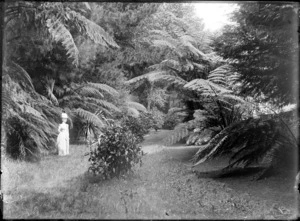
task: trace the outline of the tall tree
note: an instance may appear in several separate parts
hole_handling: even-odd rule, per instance
[[[227,26],[221,35],[215,39],[213,46],[218,53],[226,59],[228,59],[231,63],[241,75],[241,79],[244,83],[242,93],[264,97],[266,101],[271,101],[279,105],[294,103],[298,98],[297,94],[298,80],[298,66],[299,62],[298,53],[298,35],[297,31],[298,27],[298,9],[295,3],[272,3],[272,4],[256,2],[257,3],[240,3],[240,8],[233,15],[232,20],[236,22],[236,26]]]

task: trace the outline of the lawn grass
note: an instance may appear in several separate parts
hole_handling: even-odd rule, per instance
[[[5,167],[2,189],[4,193],[4,219],[10,219],[41,219],[47,219],[51,218],[60,219],[165,219],[231,219],[235,218],[242,219],[252,218],[250,219],[276,218],[283,219],[295,217],[295,208],[267,198],[254,197],[245,190],[237,190],[226,181],[209,178],[198,178],[188,166],[188,161],[198,148],[192,147],[184,147],[164,148],[152,137],[165,137],[160,134],[154,134],[142,145],[158,145],[161,151],[144,156],[142,167],[137,166],[134,175],[125,179],[115,179],[103,181],[86,173],[88,166],[88,156],[83,156],[87,150],[84,145],[71,145],[71,155],[62,157],[56,156],[48,156],[39,163],[30,163],[5,160],[2,163]],[[250,187],[256,188],[256,186],[251,184],[246,187]],[[246,180],[242,182],[251,182]]]

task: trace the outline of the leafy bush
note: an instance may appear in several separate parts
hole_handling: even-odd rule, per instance
[[[125,127],[117,126],[114,126],[104,129],[102,137],[100,142],[95,150],[91,150],[89,160],[91,164],[89,168],[89,172],[99,175],[103,176],[103,179],[110,179],[114,177],[120,177],[133,172],[133,166],[139,163],[141,166],[142,162],[141,158],[144,154],[139,144],[140,138],[133,133]]]
[[[125,128],[124,129],[130,130],[137,138],[137,142],[139,143],[143,141],[144,139],[144,135],[148,133],[149,131],[149,130],[148,126],[143,123],[142,122],[139,118],[137,118],[130,116],[125,116],[121,121],[121,126]]]
[[[153,125],[152,126],[155,130],[160,129],[161,129],[164,123],[165,114],[159,110],[156,107],[152,109],[151,112],[152,117],[153,121]]]
[[[162,126],[163,129],[173,130],[177,124],[179,124],[181,120],[178,116],[174,115],[170,115],[172,116],[168,116],[166,117]]]
[[[155,122],[155,121],[152,114],[148,112],[142,112],[139,117],[139,121],[143,128],[145,129],[146,133],[148,133],[152,127],[153,128],[154,128]]]

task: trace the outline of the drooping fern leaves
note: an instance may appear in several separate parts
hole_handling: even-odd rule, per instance
[[[161,75],[165,75],[166,73],[166,71],[154,71],[150,72],[146,74],[133,78],[125,82],[125,84],[130,85],[134,84],[140,81],[146,80],[150,81],[154,81]]]
[[[98,90],[100,89],[96,89],[95,87],[83,86],[85,87],[81,87],[78,92],[78,94],[79,92],[81,96],[85,96],[98,97],[102,98],[104,97],[102,93]]]
[[[87,122],[95,125],[99,127],[101,127],[105,126],[105,125],[100,118],[96,115],[92,113],[81,108],[78,108],[72,111],[72,112],[76,114],[81,117],[84,121],[88,121]]]
[[[111,47],[120,48],[110,35],[101,27],[92,21],[83,16],[78,13],[74,11],[70,11],[66,13],[69,13],[70,17],[73,17],[77,19],[77,21],[81,23],[81,27],[83,27],[85,31],[84,34],[85,34],[92,40],[97,44],[99,44],[103,46],[108,47],[108,45],[113,46]]]
[[[249,118],[249,119],[234,123],[223,130],[211,140],[205,148],[200,149],[195,155],[193,159],[195,166],[206,161],[208,159],[216,157],[226,153],[232,153],[228,166],[223,169],[227,170],[235,166],[242,165],[243,167],[247,167],[255,163],[258,163],[265,167],[265,171],[271,167],[276,161],[276,153],[280,148],[284,148],[288,145],[281,145],[287,142],[287,138],[281,135],[282,133],[280,125],[275,119],[257,119]],[[256,177],[259,178],[265,172],[262,172]]]
[[[119,92],[115,89],[106,84],[96,83],[88,82],[87,85],[90,86],[91,86],[101,91],[103,91],[107,93],[112,96],[115,96],[119,94]]]
[[[132,101],[128,101],[126,102],[128,106],[128,107],[136,109],[136,110],[145,112],[147,111],[146,107],[145,107],[141,104],[137,102]]]
[[[185,138],[190,134],[190,130],[196,128],[194,127],[199,127],[201,124],[198,119],[194,119],[184,123],[182,123],[176,126],[174,130],[171,134],[171,135],[165,138],[164,141],[165,145],[170,145],[175,143]]]
[[[61,21],[60,18],[51,17],[53,18],[47,18],[46,24],[48,28],[49,32],[52,36],[56,42],[61,42],[67,51],[67,53],[69,56],[69,57],[73,59],[73,62],[72,63],[76,66],[78,66],[79,60],[78,61],[79,52],[77,47],[70,32]]]
[[[119,112],[121,111],[118,107],[111,103],[107,101],[103,100],[99,100],[98,99],[97,104],[110,110],[115,110],[113,111]]]
[[[194,79],[186,84],[184,87],[185,88],[201,92],[206,94],[204,95],[215,95],[216,93],[220,94],[221,93],[230,93],[231,91],[222,86],[209,81],[210,80],[200,79]]]
[[[4,73],[6,73],[14,80],[20,82],[23,86],[23,87],[27,88],[31,90],[34,90],[34,88],[31,77],[29,75],[26,70],[25,70],[19,65],[13,61],[9,61],[8,63],[7,61],[7,71]]]

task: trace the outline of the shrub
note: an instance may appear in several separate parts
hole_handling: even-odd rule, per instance
[[[163,129],[173,130],[175,127],[175,126],[179,124],[181,120],[178,116],[174,115],[167,115],[162,126]]]
[[[141,120],[140,118],[136,118],[131,116],[125,116],[121,121],[121,126],[132,132],[138,139],[138,143],[142,142],[144,139],[144,135],[148,133],[149,131],[149,124],[150,126],[151,122]]]
[[[148,132],[149,132],[151,128],[155,128],[154,127],[155,122],[152,114],[148,112],[142,112],[139,117],[139,121],[143,127],[144,127],[148,134]]]
[[[152,112],[151,110],[151,114],[153,122],[152,128],[156,129],[154,130],[161,129],[164,123],[165,114],[156,108],[153,108]]]
[[[95,150],[91,150],[89,159],[90,163],[89,171],[97,175],[101,175],[105,179],[110,179],[114,177],[120,177],[133,172],[133,166],[136,164],[143,164],[141,159],[144,154],[139,143],[139,138],[133,133],[125,127],[119,126],[113,126],[103,130],[103,134],[100,142]]]

